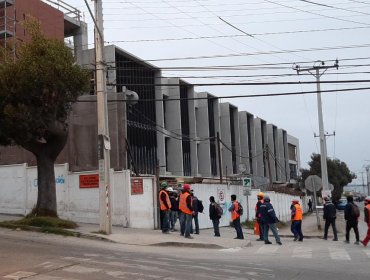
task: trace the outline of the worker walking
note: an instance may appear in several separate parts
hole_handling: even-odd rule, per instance
[[[302,227],[303,211],[298,199],[294,199],[292,200],[291,211],[291,220],[292,226],[291,228],[294,235],[294,241],[303,241],[303,235],[301,227]]]
[[[231,217],[232,223],[236,231],[237,235],[238,236],[233,239],[244,239],[244,237],[241,226],[240,219],[240,208],[241,208],[239,203],[236,199],[236,195],[234,194],[232,195],[231,196],[231,205],[228,210],[231,212]]]
[[[324,205],[323,210],[324,214],[323,215],[323,219],[325,220],[324,239],[327,240],[328,234],[328,230],[331,224],[333,231],[334,237],[333,241],[338,241],[337,235],[336,222],[336,210],[335,206],[330,200],[328,197],[324,197],[325,204]]]
[[[264,201],[260,208],[261,217],[263,234],[263,239],[266,245],[267,244],[272,244],[268,238],[268,234],[270,228],[275,238],[277,244],[282,245],[278,231],[275,224],[278,222],[278,217],[277,219],[276,214],[272,205],[270,202],[270,199],[268,195],[264,196]]]
[[[258,222],[259,231],[260,235],[258,240],[257,238],[257,241],[264,241],[264,237],[263,233],[262,224],[261,218],[260,207],[263,203],[264,194],[261,192],[259,192],[257,196],[257,200],[258,200],[255,207],[255,217],[257,222]]]
[[[360,212],[358,206],[354,203],[352,195],[348,195],[347,198],[347,204],[344,211],[344,214],[346,222],[346,238],[345,243],[349,243],[350,237],[350,231],[353,227],[355,234],[356,240],[354,244],[359,245],[359,240],[358,221],[360,214]]]
[[[364,220],[368,227],[367,234],[363,241],[360,242],[365,246],[367,246],[367,245],[370,240],[370,196],[367,196],[364,202],[365,206],[364,211]]]

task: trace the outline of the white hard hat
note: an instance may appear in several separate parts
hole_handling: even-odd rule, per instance
[[[166,187],[166,191],[171,192],[173,192],[174,191],[172,187],[168,187],[167,189]]]

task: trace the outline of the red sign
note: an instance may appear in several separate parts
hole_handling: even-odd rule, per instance
[[[99,175],[97,174],[91,174],[87,175],[80,175],[79,178],[79,184],[80,188],[99,188]]]
[[[132,195],[143,194],[143,179],[141,178],[132,178],[131,181],[131,193]]]

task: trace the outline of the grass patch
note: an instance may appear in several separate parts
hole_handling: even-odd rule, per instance
[[[18,225],[31,226],[45,228],[54,228],[69,229],[73,229],[77,228],[77,224],[71,221],[66,220],[54,217],[37,217],[33,216],[35,217],[26,217],[20,220],[14,221],[12,221],[13,224]]]
[[[36,217],[34,216],[32,217],[29,216],[19,220],[9,221],[0,222],[0,227],[8,228],[15,230],[34,231],[46,233],[51,233],[66,236],[78,236],[79,234],[75,232],[67,230],[69,229],[73,229],[77,228],[77,224],[71,221],[65,220],[59,218],[53,217]]]
[[[246,221],[242,223],[242,226],[246,227],[248,229],[254,229],[254,227],[255,221],[251,221],[247,220]]]

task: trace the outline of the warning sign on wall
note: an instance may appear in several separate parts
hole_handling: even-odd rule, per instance
[[[99,175],[97,174],[90,174],[88,175],[79,175],[79,184],[80,188],[99,188]]]
[[[143,179],[141,178],[131,178],[131,193],[132,195],[143,194]]]

